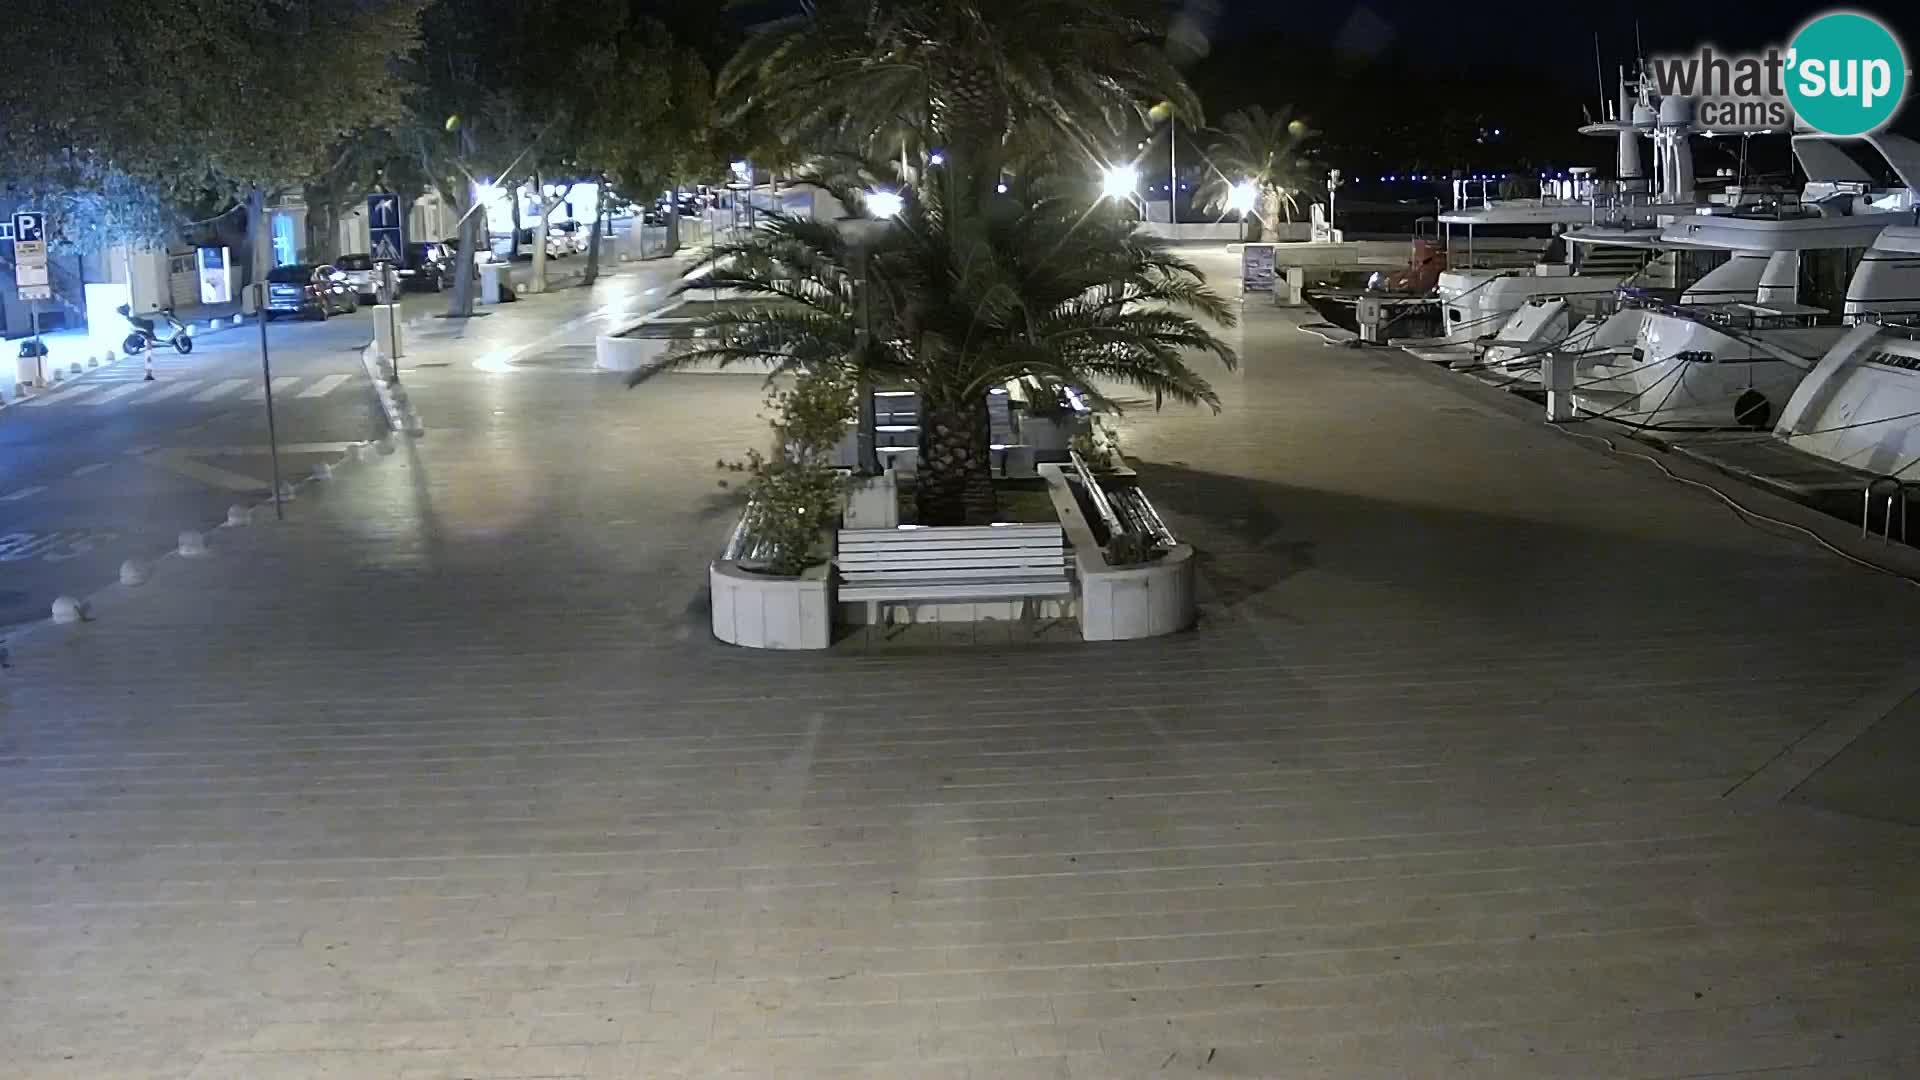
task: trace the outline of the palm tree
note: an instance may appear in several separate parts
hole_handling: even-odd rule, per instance
[[[1282,212],[1290,223],[1299,207],[1298,197],[1316,186],[1306,144],[1317,134],[1287,106],[1272,114],[1258,105],[1226,115],[1220,127],[1221,138],[1208,148],[1212,172],[1196,196],[1216,214],[1227,207],[1233,187],[1244,182],[1253,184],[1256,195],[1254,211],[1270,235],[1275,232]]]
[[[1089,209],[1083,186],[1062,187],[1042,178],[1016,179],[1005,196],[982,205],[963,190],[965,179],[934,168],[918,189],[903,189],[904,207],[892,222],[863,231],[853,222],[825,223],[772,214],[759,234],[714,251],[704,273],[682,287],[734,289],[769,301],[718,310],[660,370],[701,362],[772,361],[776,373],[826,371],[911,384],[921,401],[921,440],[915,499],[922,524],[985,523],[993,518],[987,393],[1008,380],[1028,375],[1054,378],[1111,407],[1099,386],[1114,383],[1150,392],[1155,399],[1220,408],[1214,389],[1187,364],[1187,353],[1207,352],[1232,369],[1236,353],[1188,312],[1231,326],[1233,308],[1205,286],[1197,270],[1108,208]],[[825,185],[846,206],[860,206],[864,185],[836,180]],[[855,334],[863,297],[871,335]]]
[[[805,14],[754,34],[723,70],[718,84],[733,117],[758,112],[808,145],[843,148],[888,160],[941,149],[948,168],[969,175],[971,191],[991,193],[1014,146],[1068,143],[1093,161],[1112,133],[1156,103],[1167,102],[1178,116],[1199,122],[1199,104],[1157,41],[1164,13],[1155,0],[820,0]],[[1036,127],[1053,138],[1030,137]]]

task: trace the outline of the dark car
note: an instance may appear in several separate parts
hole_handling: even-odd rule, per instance
[[[267,276],[266,318],[271,320],[283,315],[295,315],[323,320],[332,314],[349,314],[358,310],[358,297],[345,272],[329,264],[293,264],[274,268]]]
[[[405,264],[400,272],[405,287],[417,290],[440,292],[454,283],[455,249],[444,242],[418,242],[407,244]]]

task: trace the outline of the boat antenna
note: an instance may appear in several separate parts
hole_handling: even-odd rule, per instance
[[[1596,70],[1596,78],[1602,117],[1606,114],[1607,95],[1601,58],[1600,35],[1596,30],[1594,36],[1594,47]]]

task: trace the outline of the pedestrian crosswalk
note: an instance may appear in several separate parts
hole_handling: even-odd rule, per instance
[[[263,402],[266,391],[259,378],[209,379],[159,378],[150,382],[137,377],[130,379],[89,379],[66,386],[48,389],[13,404],[26,408],[126,406],[135,407],[169,401],[192,402]],[[319,399],[354,385],[356,379],[353,373],[335,373],[315,377],[283,376],[273,378],[272,389],[276,401],[284,398]]]

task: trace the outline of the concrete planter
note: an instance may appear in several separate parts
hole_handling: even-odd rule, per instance
[[[1060,466],[1043,463],[1038,470],[1048,483],[1049,494],[1074,553],[1077,569],[1077,614],[1084,641],[1125,640],[1168,635],[1191,627],[1196,613],[1194,551],[1188,544],[1178,544],[1157,561],[1131,566],[1109,566]]]
[[[751,648],[795,650],[828,648],[831,640],[833,597],[830,563],[817,564],[798,577],[779,577],[747,571],[737,562],[717,560],[710,567],[712,631],[718,640]]]

